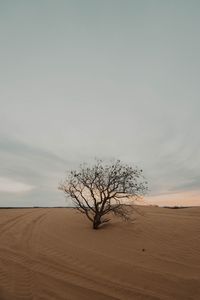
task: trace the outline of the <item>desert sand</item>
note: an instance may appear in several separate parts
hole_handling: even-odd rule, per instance
[[[181,209],[172,209],[153,207],[140,207],[142,215],[138,215],[134,223],[123,223],[114,217],[111,223],[96,231],[92,230],[90,222],[82,215],[73,209],[66,208],[0,209],[0,300],[72,300],[79,299],[84,300],[125,299],[200,299],[200,207]]]

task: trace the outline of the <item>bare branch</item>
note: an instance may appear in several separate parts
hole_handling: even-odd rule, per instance
[[[127,220],[133,212],[130,205],[124,205],[128,204],[127,200],[133,202],[132,200],[141,198],[147,192],[147,183],[144,178],[140,169],[124,164],[119,159],[111,164],[106,164],[99,160],[93,166],[81,165],[78,171],[71,171],[65,181],[58,187],[64,192],[66,196],[71,198],[77,210],[86,215],[86,216],[93,224],[93,229],[98,229],[99,225],[110,221],[110,218],[101,218],[105,215],[111,213],[122,218],[122,219]]]

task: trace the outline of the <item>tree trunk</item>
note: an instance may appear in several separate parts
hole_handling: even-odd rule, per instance
[[[93,229],[98,229],[98,228],[101,223],[101,216],[98,214],[96,214],[93,221]]]

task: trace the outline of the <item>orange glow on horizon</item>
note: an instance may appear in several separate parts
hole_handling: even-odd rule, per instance
[[[145,204],[150,205],[169,206],[200,206],[200,191],[189,191],[185,192],[175,193],[162,195],[152,196],[147,196],[144,198]]]

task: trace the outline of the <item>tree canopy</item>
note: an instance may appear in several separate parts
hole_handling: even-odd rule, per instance
[[[59,188],[64,192],[66,196],[71,198],[76,209],[87,216],[87,217],[93,224],[93,228],[96,229],[102,224],[110,221],[109,215],[112,213],[126,220],[130,219],[130,205],[134,205],[134,200],[142,197],[147,192],[147,183],[143,175],[143,171],[136,167],[123,163],[119,160],[117,160],[112,163],[105,163],[101,160],[97,160],[93,166],[84,164],[80,166],[78,170],[74,170],[70,171],[66,179],[60,184]]]

